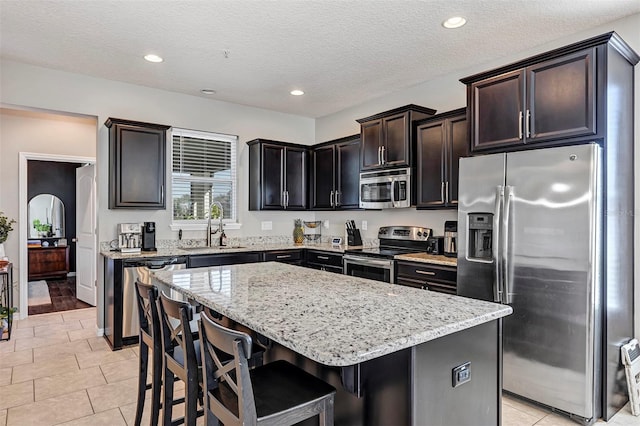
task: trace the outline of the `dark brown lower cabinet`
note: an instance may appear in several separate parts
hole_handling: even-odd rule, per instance
[[[343,273],[342,260],[342,254],[339,254],[316,250],[306,249],[306,261],[304,266],[311,268],[342,274]]]
[[[457,291],[456,280],[457,282],[457,268],[453,266],[429,264],[416,262],[397,261],[397,274],[396,283],[402,285],[455,295]]]
[[[304,262],[303,250],[274,250],[272,251],[268,251],[263,253],[263,260],[266,262],[272,261],[291,264],[296,265],[302,265]]]

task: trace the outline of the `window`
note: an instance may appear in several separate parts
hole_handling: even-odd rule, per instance
[[[236,173],[236,164],[237,136],[203,132],[172,128],[172,196],[173,226],[188,228],[188,224],[201,225],[209,218],[209,208],[214,201],[220,202],[223,207],[223,218],[225,223],[236,223],[237,217],[236,194],[237,190]]]

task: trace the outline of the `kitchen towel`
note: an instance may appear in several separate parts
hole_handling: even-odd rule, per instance
[[[31,306],[50,304],[52,303],[49,292],[48,284],[43,280],[38,281],[32,281],[28,282],[28,305]]]

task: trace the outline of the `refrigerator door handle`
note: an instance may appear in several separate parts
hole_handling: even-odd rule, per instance
[[[512,253],[510,249],[509,240],[511,221],[513,221],[513,215],[511,211],[511,204],[514,194],[514,188],[511,186],[504,186],[504,193],[503,216],[502,240],[500,245],[502,250],[502,262],[501,260],[503,270],[502,274],[503,280],[503,291],[502,295],[503,299],[502,303],[507,304],[512,304],[511,289],[511,261]]]
[[[496,187],[496,192],[494,212],[492,246],[492,258],[494,265],[493,294],[493,301],[498,303],[502,302],[503,287],[501,269],[501,259],[499,245],[501,238],[501,218],[502,206],[504,198],[504,186],[500,185]]]

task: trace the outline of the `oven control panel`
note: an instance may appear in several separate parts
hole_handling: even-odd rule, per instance
[[[432,229],[424,227],[410,226],[388,226],[379,228],[378,237],[380,239],[393,239],[411,241],[426,241],[432,234]]]

